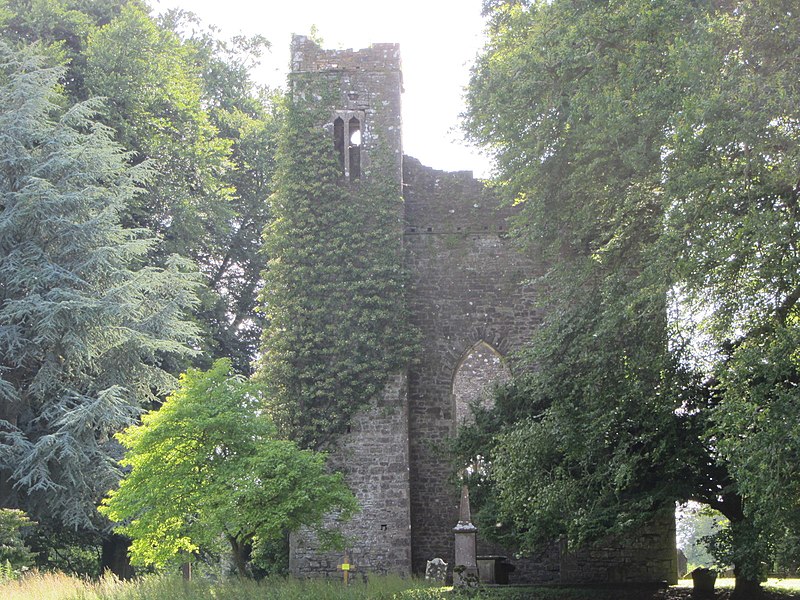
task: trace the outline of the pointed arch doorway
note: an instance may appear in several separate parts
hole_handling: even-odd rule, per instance
[[[508,382],[511,378],[511,374],[502,356],[496,349],[486,342],[481,340],[468,349],[462,357],[453,375],[452,393],[454,405],[455,428],[474,422],[472,407],[477,405],[486,408],[491,408],[494,402],[493,393],[494,386]]]

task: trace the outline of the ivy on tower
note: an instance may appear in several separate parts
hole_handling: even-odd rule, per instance
[[[283,128],[277,155],[277,172],[270,204],[273,219],[265,231],[265,251],[270,257],[262,296],[263,310],[269,323],[264,332],[258,376],[270,394],[275,420],[288,436],[313,449],[327,446],[337,434],[346,431],[351,417],[381,391],[389,375],[405,369],[412,356],[414,336],[408,324],[405,296],[401,232],[402,199],[394,167],[396,159],[389,148],[374,145],[368,161],[363,161],[358,178],[345,177],[335,146],[332,111],[337,95],[330,79],[296,73],[283,111]]]

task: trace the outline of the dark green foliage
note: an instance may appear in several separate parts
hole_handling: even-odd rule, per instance
[[[17,572],[21,569],[30,567],[33,563],[33,554],[26,545],[23,538],[23,530],[28,529],[37,524],[31,521],[23,511],[3,508],[0,511],[0,564],[10,566],[12,572]],[[4,578],[0,576],[0,585]]]
[[[207,35],[189,39],[198,54],[197,61],[203,65],[203,81],[210,118],[217,130],[217,135],[231,142],[230,160],[235,167],[225,173],[225,181],[235,190],[229,204],[234,216],[228,228],[222,232],[219,257],[215,258],[209,270],[210,287],[214,290],[200,314],[200,319],[209,324],[210,338],[208,353],[212,356],[229,356],[237,372],[248,373],[259,346],[264,317],[258,310],[258,292],[262,284],[261,274],[267,264],[267,257],[262,248],[262,234],[270,216],[269,198],[275,166],[275,149],[280,125],[273,109],[279,101],[278,95],[255,89],[249,77],[249,66],[267,44],[263,39],[236,39],[230,44],[222,43]]]
[[[227,204],[231,191],[219,178],[228,167],[229,141],[219,138],[202,104],[203,88],[198,68],[192,61],[192,49],[183,44],[176,34],[161,27],[141,9],[125,7],[117,18],[104,27],[92,31],[87,40],[85,82],[88,95],[108,97],[107,122],[114,125],[119,143],[137,153],[135,160],[151,159],[160,176],[139,199],[142,204],[130,206],[130,219],[138,225],[146,226],[163,236],[167,252],[179,252],[194,259],[220,251],[212,246],[219,238],[218,228],[225,228],[230,215]]]
[[[788,533],[776,542],[776,546],[774,568],[770,575],[784,578],[796,578],[800,577],[800,536],[793,533]]]
[[[504,512],[499,520],[514,525],[524,546],[530,550],[564,532],[576,543],[640,524],[650,514],[672,503],[682,462],[674,457],[682,436],[674,411],[682,404],[675,392],[688,385],[667,348],[666,305],[670,281],[655,266],[653,244],[660,230],[661,143],[675,87],[664,75],[669,60],[658,50],[680,34],[695,10],[688,2],[648,3],[535,2],[528,9],[514,2],[493,10],[491,46],[474,70],[468,119],[473,135],[495,150],[506,191],[523,202],[516,233],[522,243],[548,259],[550,266],[539,281],[546,318],[523,360],[537,369],[517,385],[516,403],[500,403],[497,411],[507,411],[495,428],[494,474]]]
[[[101,523],[93,506],[119,475],[114,458],[119,449],[109,440],[115,432],[137,419],[140,408],[171,388],[175,380],[160,367],[166,356],[189,356],[197,331],[184,318],[195,302],[196,276],[179,257],[170,258],[165,269],[142,266],[155,241],[146,230],[124,228],[119,218],[150,173],[145,163],[134,168],[127,167],[127,154],[111,140],[111,131],[93,120],[98,103],[80,103],[69,108],[57,85],[64,69],[43,67],[41,59],[26,51],[13,51],[4,45],[0,47],[0,251],[0,493],[5,506],[22,506],[33,517],[45,516],[68,527],[94,529]]]
[[[229,44],[217,41],[193,20],[192,37],[183,40],[177,33],[192,15],[170,12],[160,23],[148,15],[148,5],[137,0],[104,0],[98,3],[81,0],[16,0],[8,3],[9,16],[0,19],[0,30],[5,38],[19,42],[38,41],[54,61],[69,64],[63,79],[70,101],[99,96],[107,99],[100,118],[114,130],[117,141],[132,152],[127,159],[134,165],[146,160],[156,175],[144,185],[145,191],[129,202],[122,216],[126,225],[148,228],[160,236],[149,255],[153,264],[163,265],[173,252],[196,262],[205,281],[196,315],[204,333],[203,350],[211,357],[231,356],[239,372],[249,372],[262,325],[255,309],[260,276],[267,259],[257,251],[267,215],[267,199],[273,167],[275,129],[270,97],[255,89],[242,56],[257,56],[263,39],[238,39]],[[182,363],[168,367],[175,374],[186,365]]]
[[[193,313],[204,339],[192,338],[193,353],[156,351],[147,359],[149,371],[137,366],[138,354],[121,344],[117,363],[107,358],[119,373],[105,379],[136,382],[135,389],[120,389],[123,407],[133,398],[150,406],[158,404],[172,384],[172,377],[190,363],[209,364],[215,356],[231,356],[238,372],[249,372],[260,334],[262,318],[255,312],[257,293],[266,256],[259,252],[261,232],[268,215],[267,197],[273,166],[275,121],[270,110],[271,98],[253,88],[242,56],[252,56],[264,40],[238,40],[227,46],[205,32],[183,40],[176,33],[186,16],[171,14],[161,24],[147,15],[148,5],[137,0],[9,0],[0,7],[0,35],[12,45],[36,42],[48,65],[65,64],[51,78],[65,93],[50,99],[64,107],[98,94],[106,99],[74,110],[73,115],[95,111],[91,127],[120,142],[131,152],[114,151],[121,167],[135,165],[129,174],[131,190],[108,214],[130,228],[114,251],[135,261],[131,264],[165,267],[158,294],[175,297],[174,310],[183,306]],[[94,555],[101,540],[86,531],[77,532],[76,544],[64,539],[62,505],[72,512],[83,510],[82,525],[105,525],[92,506],[118,476],[113,458],[119,458],[122,450],[108,438],[139,415],[133,407],[122,415],[101,402],[94,407],[105,423],[96,431],[76,425],[48,438],[49,421],[62,418],[57,414],[40,415],[47,407],[33,402],[22,416],[4,411],[0,416],[23,428],[32,427],[31,438],[72,444],[70,459],[61,454],[38,455],[49,462],[41,479],[11,491],[9,479],[0,491],[4,503],[36,504],[35,514],[54,534],[52,547],[39,543],[39,561],[79,572],[91,571],[87,557]],[[100,319],[91,331],[66,322],[59,325],[71,343],[91,348],[94,331],[103,331],[111,346],[116,331]],[[152,304],[153,316],[163,309],[157,296],[149,297],[146,288],[159,270],[140,270],[138,294],[143,305]],[[7,439],[2,461],[22,473],[21,456],[27,452],[16,437]],[[79,476],[66,487],[53,488],[44,478],[51,469],[54,480],[72,477],[70,469],[57,468],[56,463],[71,465]],[[174,279],[186,267],[173,253],[195,262],[202,278]],[[151,326],[169,338],[170,325],[151,316]],[[190,305],[181,295],[190,284],[201,300]],[[144,226],[156,231],[160,237],[142,236]],[[146,309],[129,319],[148,319]],[[41,220],[47,227],[58,212]],[[50,208],[43,202],[37,209],[46,213]],[[99,127],[94,121],[104,122],[110,129]],[[37,355],[38,350],[32,347],[23,350]],[[135,313],[139,304],[125,307]]]
[[[45,519],[39,521],[37,527],[26,536],[26,542],[35,556],[35,567],[42,571],[67,573],[79,576],[94,578],[102,575],[101,563],[103,542],[107,539],[107,531],[76,530],[72,528],[64,528],[59,522]]]
[[[42,43],[41,49],[56,63],[69,64],[71,68],[63,77],[66,93],[72,100],[81,101],[89,98],[85,85],[84,76],[86,65],[85,49],[88,34],[96,28],[107,24],[118,16],[124,5],[146,10],[146,4],[140,0],[5,0],[0,11],[0,29],[5,42],[17,41],[23,45]]]
[[[701,324],[715,353],[711,357],[722,401],[715,406],[710,422],[722,459],[728,464],[745,502],[744,507],[766,544],[800,528],[800,514],[796,500],[800,489],[800,473],[797,469],[800,446],[798,387],[800,372],[797,351],[800,341],[798,324],[800,289],[800,220],[798,216],[800,157],[800,17],[793,3],[777,0],[737,2],[737,17],[721,12],[693,45],[678,46],[679,75],[686,90],[683,112],[675,117],[666,165],[669,175],[666,191],[674,201],[669,216],[667,246],[675,258],[676,274],[689,309],[703,313]],[[693,75],[702,68],[706,77]]]
[[[329,442],[333,433],[344,431],[352,415],[380,392],[389,376],[402,370],[410,359],[412,347],[405,310],[399,222],[401,203],[397,182],[391,179],[391,158],[374,151],[371,169],[357,182],[345,184],[340,175],[331,139],[321,125],[331,116],[317,107],[327,105],[325,88],[298,78],[285,114],[278,152],[275,192],[270,199],[273,220],[265,232],[265,250],[270,258],[262,298],[269,324],[264,334],[259,375],[273,401],[278,424],[305,447],[319,448]]]
[[[695,498],[727,515],[741,593],[757,579],[771,541],[800,528],[796,502],[798,478],[797,391],[798,203],[800,162],[799,17],[791,2],[768,0],[725,2],[569,1],[485,2],[491,39],[475,68],[469,91],[468,130],[497,156],[501,190],[522,207],[515,231],[522,245],[550,261],[539,283],[546,319],[523,359],[532,368],[513,412],[484,421],[483,446],[468,447],[491,457],[500,510],[527,547],[564,530],[575,540],[590,539],[637,524],[645,514],[676,499]]]

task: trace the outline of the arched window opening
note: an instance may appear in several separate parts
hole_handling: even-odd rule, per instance
[[[338,160],[340,172],[343,176],[345,173],[345,143],[344,122],[341,117],[337,117],[334,122],[333,132],[334,134],[334,147]]]
[[[360,178],[361,174],[360,164],[361,152],[361,138],[360,121],[355,117],[350,119],[348,126],[349,138],[349,170],[350,180],[353,181]]]
[[[508,382],[511,377],[510,372],[499,352],[483,340],[468,349],[457,367],[453,378],[454,418],[456,427],[474,422],[473,407],[478,406],[485,408],[491,408],[494,403],[493,391],[497,385]]]

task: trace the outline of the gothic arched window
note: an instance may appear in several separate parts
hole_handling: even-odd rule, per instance
[[[353,116],[349,121],[348,125],[349,143],[349,170],[350,180],[353,181],[360,178],[361,174],[361,128],[359,119]]]
[[[345,172],[345,141],[344,122],[341,117],[337,117],[334,121],[334,148],[338,159],[340,172],[343,176]]]
[[[454,374],[452,387],[454,403],[454,419],[456,427],[475,421],[471,410],[473,406],[492,407],[494,401],[492,393],[495,386],[509,381],[511,376],[508,368],[499,352],[483,340],[473,346],[464,354]]]

